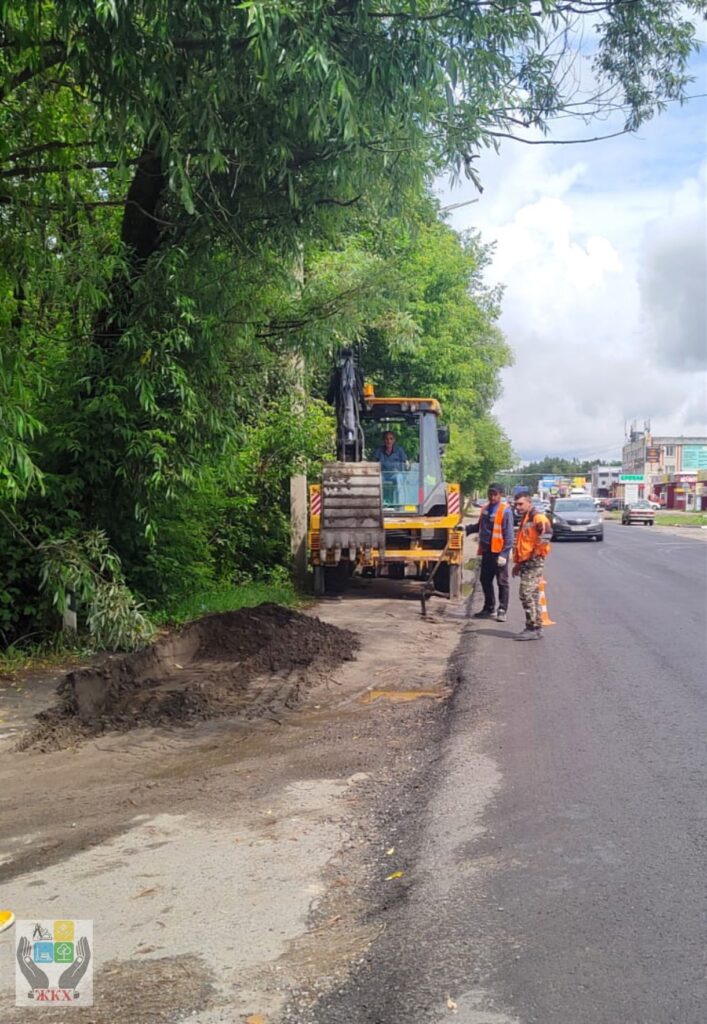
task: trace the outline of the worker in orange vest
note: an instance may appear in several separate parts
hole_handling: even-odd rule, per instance
[[[533,507],[531,497],[526,493],[516,496],[515,507],[521,519],[513,550],[513,577],[520,576],[520,598],[525,614],[525,629],[514,638],[521,641],[541,639],[543,635],[542,620],[539,601],[540,595],[540,583],[543,577],[545,559],[550,550],[549,537],[553,529],[547,517]]]
[[[498,611],[495,618],[501,622],[506,620],[510,592],[508,564],[513,544],[513,513],[511,507],[505,500],[503,487],[496,483],[489,485],[487,493],[488,503],[483,508],[478,522],[466,526],[466,534],[479,533],[478,552],[481,556],[480,580],[484,595],[484,605],[481,611],[476,613],[475,618],[488,618],[493,617],[496,603],[494,583],[496,579],[498,587]]]

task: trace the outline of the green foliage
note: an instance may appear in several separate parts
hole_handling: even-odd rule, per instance
[[[97,648],[109,650],[135,650],[145,645],[152,634],[152,628],[125,583],[119,558],[110,549],[105,535],[100,531],[92,531],[81,537],[68,537],[46,542],[40,548],[41,561],[40,588],[51,596],[52,604],[60,614],[66,611],[73,595],[84,616],[88,631]]]
[[[500,294],[483,286],[483,271],[489,260],[489,251],[473,233],[462,236],[428,215],[428,219],[401,247],[397,259],[396,306],[412,320],[416,340],[411,344],[392,346],[377,324],[372,325],[364,345],[366,366],[371,366],[370,375],[376,384],[385,382],[386,389],[399,394],[430,394],[439,398],[452,422],[463,424],[485,414],[499,394],[498,372],[511,361],[510,351],[495,323],[499,310]]]
[[[486,416],[453,432],[445,458],[445,471],[448,477],[461,483],[463,493],[469,495],[476,491],[482,490],[492,481],[499,471],[512,462],[512,451],[510,442],[494,419]]]
[[[228,586],[224,585],[184,595],[181,599],[171,601],[166,609],[157,616],[157,621],[163,624],[180,624],[210,613],[234,611],[246,607],[253,607],[262,603],[275,603],[293,608],[301,603],[301,597],[297,594],[289,577],[275,574],[271,577],[261,580],[244,582],[236,586]]]
[[[451,426],[451,442],[444,460],[448,479],[460,481],[466,493],[485,484],[497,470],[512,463],[511,446],[489,412],[499,393],[499,370],[511,363],[511,353],[496,324],[501,298],[499,290],[486,287],[482,278],[491,253],[473,232],[460,236],[437,218],[434,202],[420,199],[413,219],[388,221],[381,231],[364,230],[349,239],[339,252],[320,254],[307,272],[320,280],[330,276],[345,282],[355,296],[353,304],[346,299],[338,316],[328,320],[327,338],[335,352],[337,339],[360,340],[360,364],[379,394],[432,396],[441,401],[444,417]],[[362,268],[357,289],[352,283],[352,267]],[[340,262],[348,266],[348,272],[337,273]]]
[[[83,587],[95,634],[108,644],[127,642],[137,611],[126,587],[151,603],[268,572],[287,558],[287,478],[293,467],[325,457],[331,445],[329,414],[298,395],[297,360],[306,355],[305,389],[321,394],[328,355],[344,341],[359,340],[370,375],[386,390],[429,391],[440,397],[457,434],[449,461],[467,483],[505,460],[504,442],[487,416],[509,353],[495,326],[499,297],[480,282],[487,253],[473,235],[461,240],[440,223],[424,187],[443,168],[475,179],[475,154],[525,125],[544,127],[556,112],[588,113],[570,94],[577,77],[568,72],[568,25],[579,14],[596,21],[600,103],[623,103],[631,128],[685,89],[687,60],[695,44],[689,14],[706,8],[703,0],[678,6],[659,0],[620,4],[412,2],[333,4],[326,0],[181,0],[64,0],[56,4],[0,0],[0,618],[5,644],[53,623],[50,601],[39,585],[42,557],[51,557],[53,594],[63,594],[70,580]],[[105,602],[115,601],[116,634]],[[87,535],[94,547],[75,547]]]
[[[313,476],[318,472],[322,454],[332,452],[333,428],[330,408],[311,399],[301,411],[290,393],[251,411],[251,423],[242,425],[239,436],[215,462],[206,466],[193,486],[165,505],[155,523],[155,538],[149,546],[137,548],[126,561],[126,569],[135,588],[161,608],[169,607],[197,591],[223,587],[228,588],[257,578],[270,577],[277,568],[287,563],[289,555],[289,475],[303,470]]]

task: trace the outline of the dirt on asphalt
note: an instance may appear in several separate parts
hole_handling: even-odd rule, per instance
[[[463,606],[435,600],[423,620],[414,587],[363,580],[342,599],[319,602],[308,614],[270,606],[199,620],[138,656],[115,658],[69,673],[59,685],[59,703],[49,687],[36,686],[46,705],[37,724],[25,710],[37,711],[35,696],[15,698],[0,744],[0,905],[13,908],[18,918],[88,918],[94,921],[96,1004],[92,1009],[42,1010],[42,1019],[80,1024],[157,1024],[188,1019],[196,1024],[240,1024],[250,1017],[273,1024],[340,984],[385,926],[385,912],[374,912],[369,894],[374,890],[392,905],[404,896],[411,852],[399,838],[398,822],[410,813],[437,745],[456,671],[452,655],[467,624]],[[23,1024],[37,1013],[14,1007],[14,952],[12,931],[0,934],[0,1024]],[[16,737],[23,726],[32,738],[19,751]]]
[[[212,614],[189,624],[138,653],[106,660],[100,665],[70,672],[57,688],[58,704],[38,714],[37,723],[19,740],[19,749],[55,750],[113,730],[125,731],[148,725],[181,725],[236,714],[257,718],[295,704],[302,690],[323,672],[355,656],[358,640],[353,633],[284,607],[264,603],[257,607],[228,613]]]

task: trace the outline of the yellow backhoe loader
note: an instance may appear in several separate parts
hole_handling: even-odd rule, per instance
[[[316,595],[342,592],[351,574],[429,581],[425,589],[457,600],[461,595],[463,543],[460,484],[444,482],[442,455],[450,433],[440,424],[441,409],[437,399],[420,397],[377,397],[355,366],[351,351],[343,351],[328,394],[337,414],[337,460],[325,464],[320,482],[310,485],[308,545]],[[394,455],[386,452],[385,434],[394,436]]]

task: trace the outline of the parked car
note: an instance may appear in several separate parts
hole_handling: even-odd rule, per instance
[[[657,511],[661,509],[661,507],[660,503],[652,500],[648,499],[648,501],[651,507],[654,511]]]
[[[624,505],[623,499],[614,498],[609,500],[605,507],[605,511],[619,511],[623,509]]]
[[[595,506],[593,501],[590,497],[578,498],[557,499],[552,518],[553,540],[557,541],[561,539],[581,539],[603,541],[604,537],[604,530],[599,511]]]
[[[642,499],[626,505],[622,513],[621,522],[625,525],[630,525],[634,523],[645,523],[652,526],[655,521],[655,510],[648,500]]]

